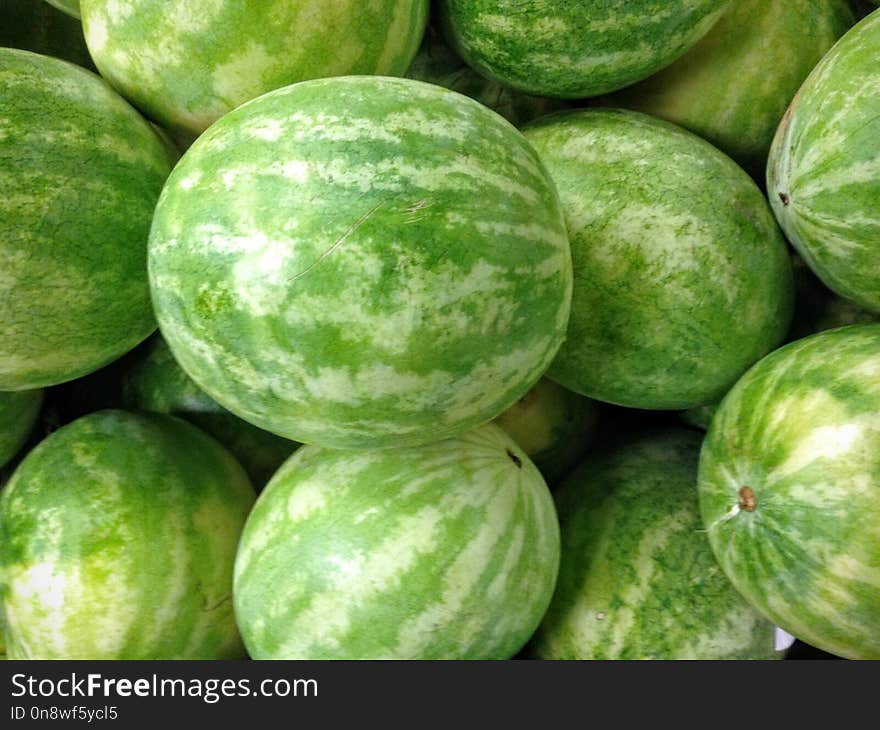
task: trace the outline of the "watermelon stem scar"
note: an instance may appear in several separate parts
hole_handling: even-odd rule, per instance
[[[756,496],[753,489],[748,486],[742,486],[738,492],[738,499],[728,512],[723,515],[710,526],[707,531],[710,531],[719,525],[731,520],[735,517],[742,511],[751,513],[755,511],[757,504]]]
[[[743,486],[739,491],[739,498],[738,507],[747,512],[754,512],[756,505],[756,499],[754,491],[748,486]]]
[[[784,192],[780,192],[779,197],[783,205],[784,206],[788,206],[790,201],[790,198],[788,194]]]
[[[507,456],[513,461],[517,468],[522,469],[522,460],[508,448],[506,451]]]

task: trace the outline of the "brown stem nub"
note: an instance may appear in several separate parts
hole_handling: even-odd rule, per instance
[[[746,512],[754,512],[756,508],[756,497],[754,491],[748,486],[743,486],[739,491],[739,507]]]
[[[784,192],[780,192],[779,197],[784,206],[788,206],[790,201],[790,198],[788,194]]]
[[[511,450],[507,449],[506,452],[507,456],[513,461],[517,468],[522,468],[522,460],[515,454]]]

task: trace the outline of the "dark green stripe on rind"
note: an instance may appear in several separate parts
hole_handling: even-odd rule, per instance
[[[43,400],[43,391],[38,389],[33,391],[7,392],[0,392],[0,467],[4,466],[21,448],[31,431],[38,417]]]
[[[839,295],[880,313],[880,93],[880,69],[867,59],[880,58],[880,11],[874,12],[849,31],[823,59],[802,86],[776,134],[767,170],[767,185],[773,210],[788,238],[823,282]]]
[[[231,597],[233,562],[240,532],[255,496],[244,471],[220,445],[188,423],[163,415],[103,411],[83,418],[55,432],[26,456],[0,497],[0,595],[6,619],[6,644],[11,659],[225,659],[244,655],[234,622]]]
[[[789,327],[793,303],[793,282],[788,252],[766,201],[754,182],[732,161],[708,143],[674,125],[638,113],[613,110],[587,110],[552,115],[527,126],[523,131],[551,172],[561,196],[571,240],[575,287],[567,338],[548,374],[567,388],[599,400],[637,408],[682,409],[717,401],[749,366],[780,343]]]
[[[232,112],[206,132],[182,158],[163,191],[151,232],[150,273],[154,304],[162,331],[178,362],[203,389],[230,411],[265,429],[298,441],[347,448],[401,446],[448,438],[496,416],[522,396],[546,370],[565,334],[571,295],[571,254],[556,188],[530,145],[510,124],[475,101],[445,89],[407,79],[348,77],[301,83],[264,96]]]
[[[717,558],[736,588],[756,607],[789,633],[827,652],[850,658],[880,658],[880,324],[843,327],[797,341],[763,359],[736,384],[715,416],[701,454],[699,478],[702,517]],[[752,494],[753,512],[741,504],[746,486]]]
[[[421,447],[375,452],[338,452],[307,446],[298,451],[269,483],[247,521],[236,562],[234,595],[237,620],[250,655],[255,658],[339,659],[346,658],[504,659],[514,655],[534,631],[549,602],[558,569],[559,531],[552,499],[540,475],[527,457],[500,428],[488,424],[461,437]]]
[[[101,367],[131,349],[155,328],[146,273],[146,244],[153,210],[171,165],[166,150],[147,122],[95,75],[65,62],[19,50],[0,49],[0,180],[3,190],[0,207],[0,380],[1,390],[32,389],[73,379]]]
[[[735,159],[751,173],[762,178],[775,131],[787,107],[803,81],[830,48],[856,22],[846,0],[790,0],[771,2],[767,0],[733,0],[729,8],[706,36],[678,61],[648,79],[609,98],[607,104],[635,109],[681,125],[710,141]]]
[[[439,14],[446,35],[454,49],[479,72],[521,92],[564,98],[580,98],[609,92],[643,79],[671,63],[707,33],[728,5],[727,0],[629,0],[625,2],[584,2],[580,0],[440,0]]]
[[[257,2],[205,2],[201,0],[130,0],[122,6],[113,0],[83,0],[82,11],[86,38],[97,67],[109,82],[144,112],[165,126],[197,133],[235,107],[266,92],[303,80],[355,74],[403,76],[418,50],[427,22],[429,0],[261,0]]]
[[[444,43],[440,34],[436,29],[429,27],[420,51],[410,66],[406,76],[413,79],[442,86],[475,99],[503,116],[517,126],[563,108],[565,103],[558,100],[528,95],[514,91],[493,80],[484,77],[472,69],[450,48]]]
[[[123,400],[126,407],[178,416],[198,426],[215,438],[237,458],[258,488],[262,487],[296,448],[298,444],[258,428],[232,414],[213,400],[192,381],[175,361],[171,352],[161,336],[157,335],[140,358],[125,375],[123,386]]]
[[[701,523],[696,489],[697,465],[702,435],[690,431],[674,430],[635,437],[627,443],[588,458],[556,493],[562,531],[562,556],[559,578],[553,600],[532,645],[539,659],[767,659],[779,657],[774,648],[774,627],[749,606],[728,581],[715,560]]]

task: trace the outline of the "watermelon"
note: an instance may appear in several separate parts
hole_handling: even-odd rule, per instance
[[[774,212],[789,240],[819,277],[832,291],[874,312],[880,312],[880,96],[875,92],[880,84],[880,69],[870,60],[880,57],[880,12],[874,12],[849,31],[825,57],[802,86],[778,130],[768,163],[767,186]]]
[[[880,335],[880,324],[861,324],[828,331],[790,343],[755,365],[727,395],[713,420],[700,459],[699,486],[702,517],[718,562],[738,590],[761,612],[791,634],[820,649],[848,658],[880,658]]]
[[[80,18],[80,0],[46,0],[48,3],[75,18]],[[28,0],[35,4],[33,0]]]
[[[235,564],[234,599],[236,618],[250,657],[261,659],[504,659],[512,657],[533,633],[548,605],[556,579],[559,557],[559,531],[552,499],[542,477],[526,455],[499,427],[489,423],[457,438],[417,447],[367,452],[337,451],[308,445],[297,451],[272,479],[247,520]]]
[[[727,157],[706,142],[674,125],[630,111],[596,109],[552,115],[529,125],[523,131],[549,169],[559,189],[571,239],[575,288],[567,339],[547,374],[566,388],[599,400],[641,409],[683,409],[717,401],[750,365],[780,343],[790,323],[793,294],[791,267],[786,247],[763,195],[751,179]]]
[[[260,429],[238,418],[218,404],[200,389],[177,364],[164,340],[157,335],[126,374],[123,385],[123,402],[127,408],[172,414],[193,423],[215,438],[230,451],[244,467],[255,485],[262,487],[295,449],[297,444]]]
[[[0,47],[18,48],[61,58],[91,69],[92,65],[86,46],[81,23],[47,4],[38,0],[4,0],[0,6]]]
[[[511,88],[530,94],[573,99],[598,95],[621,88],[647,77],[673,62],[704,36],[727,8],[728,0],[628,0],[625,11],[618,2],[587,2],[568,0],[550,3],[545,0],[439,0],[438,11],[444,31],[454,49],[477,71]]]
[[[497,112],[517,126],[562,108],[564,103],[558,100],[527,95],[512,90],[482,76],[468,66],[443,40],[439,32],[433,28],[429,27],[421,48],[406,74],[410,78],[445,87],[471,97]]]
[[[551,486],[576,465],[589,447],[596,432],[598,416],[598,404],[589,399],[567,390],[547,378],[542,378],[527,394],[493,421],[506,431],[527,454]]]
[[[23,445],[33,428],[37,420],[43,400],[43,391],[39,390],[14,392],[0,392],[0,468],[12,459]]]
[[[220,445],[190,424],[170,416],[109,410],[89,415],[53,433],[24,458],[0,497],[0,561],[3,569],[0,596],[6,620],[6,646],[11,659],[223,659],[243,657],[243,648],[236,630],[231,601],[233,563],[239,535],[256,496],[243,469]]]
[[[683,57],[654,76],[611,97],[607,103],[645,112],[679,124],[710,141],[745,167],[749,172],[762,179],[774,134],[785,111],[804,79],[832,46],[856,21],[846,0],[787,0],[781,3],[762,0],[733,0],[729,8],[708,34]]]
[[[301,80],[355,74],[404,75],[422,40],[428,16],[428,0],[333,0],[262,0],[258,2],[204,2],[200,0],[128,0],[122,8],[116,0],[82,0],[82,17],[88,47],[101,74],[140,109],[164,126],[197,134],[230,110],[266,92]]]
[[[0,390],[33,389],[70,380],[97,369],[128,351],[155,330],[146,271],[146,247],[152,213],[171,163],[164,145],[149,124],[95,75],[66,62],[20,50],[0,49],[0,108],[4,109],[0,169],[5,191],[0,202]]]
[[[536,657],[546,659],[776,659],[774,626],[757,613],[734,589],[717,564],[701,524],[696,485],[701,435],[695,432],[673,429],[639,435],[587,459],[555,494],[561,524],[562,554],[558,581],[551,605],[531,646]]]
[[[532,387],[550,364],[564,336],[569,313],[572,281],[570,247],[556,190],[531,146],[508,122],[475,101],[454,92],[412,80],[359,76],[304,82],[268,94],[233,111],[200,137],[183,157],[166,184],[154,218],[149,251],[149,269],[156,315],[176,360],[203,390],[237,416],[288,439],[338,448],[374,448],[420,444],[451,437],[499,415]]]

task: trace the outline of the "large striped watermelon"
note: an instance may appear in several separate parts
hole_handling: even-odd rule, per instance
[[[175,361],[171,352],[161,336],[156,335],[124,376],[122,399],[127,408],[172,414],[193,423],[215,438],[237,458],[258,488],[263,486],[299,444],[262,430],[235,416],[213,400],[192,381]]]
[[[577,98],[606,93],[643,79],[671,63],[705,35],[725,10],[729,0],[629,0],[625,2],[588,2],[573,0],[439,0],[438,12],[446,34],[456,51],[478,71],[510,87],[527,93],[564,98]]]
[[[549,379],[543,377],[528,393],[493,421],[506,431],[527,454],[547,481],[552,486],[578,463],[592,443],[596,432],[598,417],[598,403],[566,389]]]
[[[361,76],[304,82],[266,95],[228,114],[194,143],[167,182],[152,225],[149,261],[153,300],[162,331],[178,362],[200,387],[232,412],[262,428],[298,441],[343,448],[403,446],[451,437],[498,415],[526,392],[547,368],[564,336],[572,296],[570,250],[557,192],[531,146],[510,124],[475,101],[445,89],[411,80]]]
[[[368,452],[344,452],[304,446],[278,472],[258,500],[246,524],[235,565],[234,599],[237,623],[252,658],[340,659],[345,658],[472,659],[506,659],[514,655],[533,633],[550,600],[559,564],[559,531],[552,499],[540,474],[522,450],[499,427],[488,424],[457,438],[424,446]]]
[[[29,453],[16,470],[0,498],[0,597],[6,620],[6,643],[10,658],[77,659],[224,659],[244,655],[235,626],[231,598],[233,562],[239,536],[255,494],[242,468],[222,447],[195,427],[171,416],[104,411],[85,417],[55,432]]]
[[[670,430],[645,434],[587,459],[556,493],[562,531],[562,556],[558,583],[550,607],[532,644],[536,656],[546,659],[775,659],[774,626],[763,618],[737,593],[717,564],[701,524],[696,485],[701,435],[693,431]]]
[[[733,0],[729,8],[715,26],[694,48],[673,64],[650,78],[611,97],[608,104],[639,110],[681,125],[710,141],[731,156],[757,177],[763,177],[771,142],[787,107],[803,81],[830,48],[856,22],[847,0]]]
[[[781,342],[789,326],[793,293],[792,274],[787,250],[766,201],[754,182],[727,157],[699,138],[671,124],[638,113],[612,110],[587,110],[554,115],[530,124],[523,130],[551,172],[561,196],[571,239],[575,289],[567,338],[548,374],[567,388],[599,400],[645,409],[676,409],[696,406],[718,400],[749,366]]]
[[[768,165],[767,186],[775,214],[790,241],[827,286],[840,295],[874,311],[880,312],[880,93],[880,69],[874,59],[880,58],[880,10],[863,19],[826,55],[801,88],[779,128]]]
[[[442,86],[471,97],[497,112],[517,126],[562,108],[564,103],[559,100],[528,95],[515,91],[481,75],[469,67],[444,41],[436,29],[429,27],[420,51],[410,66],[406,77]]]
[[[88,68],[92,68],[80,21],[63,13],[40,0],[4,0],[0,5],[0,47],[19,48],[68,60]]]
[[[302,80],[353,74],[403,75],[418,50],[427,22],[428,0],[262,0],[258,2],[186,0],[128,0],[122,5],[114,0],[82,0],[82,16],[88,45],[100,73],[118,90],[152,118],[166,126],[198,134],[229,110],[266,92]]]
[[[724,400],[714,418],[701,454],[699,475],[702,515],[716,556],[731,581],[751,603],[788,632],[825,651],[851,658],[880,658],[880,324],[866,324],[832,330],[794,342],[768,356],[747,373]]]
[[[13,392],[0,392],[0,468],[12,459],[23,445],[37,420],[43,399],[43,390],[37,390]]]
[[[4,117],[0,155],[0,177],[4,181],[0,212],[0,390],[32,389],[69,380],[97,369],[132,348],[155,328],[146,273],[146,246],[153,209],[171,165],[166,148],[149,124],[95,75],[66,62],[18,50],[0,49],[0,105]]]

